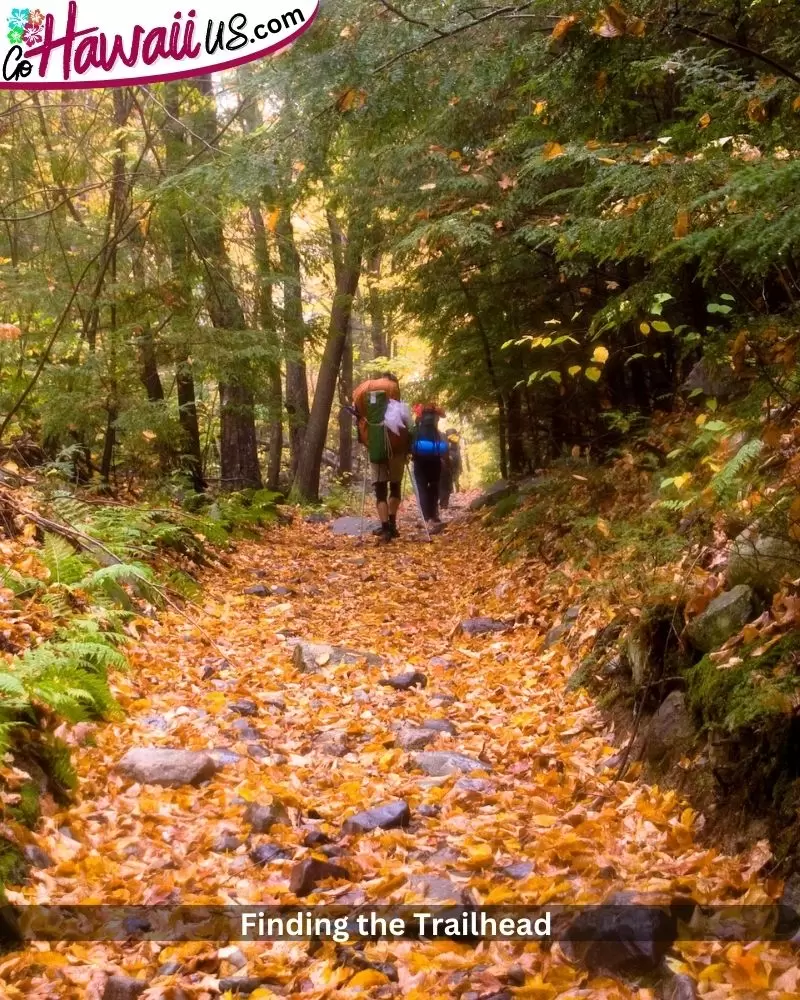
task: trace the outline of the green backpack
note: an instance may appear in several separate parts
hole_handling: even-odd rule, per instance
[[[386,462],[389,457],[387,430],[383,423],[389,399],[388,394],[384,391],[370,391],[366,394],[367,442],[368,453],[370,461],[374,463]]]

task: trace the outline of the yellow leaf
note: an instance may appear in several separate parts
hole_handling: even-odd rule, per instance
[[[692,480],[692,474],[687,472],[679,476],[674,478],[673,484],[676,488],[680,490],[688,483]]]
[[[546,160],[551,160],[560,156],[564,155],[564,149],[562,145],[554,141],[552,142],[547,142],[544,147],[543,152],[543,158]]]
[[[596,382],[600,379],[601,375],[601,370],[595,367],[588,367],[585,371],[585,376],[591,381]]]
[[[536,102],[532,113],[536,116],[540,116],[546,111],[548,103],[546,100],[540,100]]]
[[[490,863],[493,859],[493,852],[490,846],[484,843],[471,848],[467,851],[467,858],[468,862],[471,867],[482,867]]]
[[[568,368],[568,372],[570,376],[574,376],[582,370],[580,365],[573,365]]]
[[[592,357],[592,361],[603,364],[607,361],[609,354],[608,349],[601,345],[595,348]]]
[[[697,427],[702,427],[706,422],[708,418],[708,414],[702,413],[696,418],[695,422]]]
[[[704,129],[708,127],[711,122],[711,115],[707,112],[702,115],[698,121],[698,126],[700,129]]]
[[[646,322],[641,322],[639,328],[641,333],[646,336],[651,332],[651,326]]]
[[[347,984],[348,987],[358,987],[365,988],[387,984],[389,980],[385,974],[375,969],[364,969],[356,974]]]
[[[794,99],[792,106],[793,111],[800,112],[800,96]]]
[[[607,522],[601,518],[598,518],[596,522],[596,527],[600,533],[606,537],[611,537],[611,532],[609,526]]]

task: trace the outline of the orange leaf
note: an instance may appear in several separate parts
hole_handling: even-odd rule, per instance
[[[547,142],[544,147],[543,152],[543,158],[546,160],[550,160],[563,155],[565,151],[562,145],[557,142]]]
[[[580,19],[581,15],[577,14],[570,14],[560,19],[556,24],[550,37],[555,40],[562,40]]]
[[[685,211],[680,211],[677,216],[673,229],[673,234],[675,238],[681,238],[686,236],[690,230],[690,214]]]
[[[698,121],[698,127],[702,129],[707,128],[710,124],[712,120],[710,114],[707,112],[702,115]]]

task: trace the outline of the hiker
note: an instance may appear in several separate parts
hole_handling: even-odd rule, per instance
[[[368,449],[377,510],[381,525],[374,533],[383,543],[398,537],[397,516],[401,501],[401,485],[409,449],[411,416],[406,404],[401,402],[398,378],[389,371],[374,379],[369,379],[359,385],[353,393],[353,405],[357,416],[359,441]]]
[[[439,492],[442,464],[442,457],[447,451],[447,443],[438,429],[438,420],[446,414],[437,406],[430,404],[418,404],[414,407],[415,421],[412,439],[413,473],[418,492],[422,515],[430,531],[440,531],[441,520],[439,514]]]
[[[439,493],[439,501],[441,509],[448,509],[450,497],[453,492],[459,492],[459,481],[461,470],[461,461],[459,441],[459,436],[456,430],[451,428],[445,431],[445,436],[448,446],[448,450],[441,458],[441,471]]]

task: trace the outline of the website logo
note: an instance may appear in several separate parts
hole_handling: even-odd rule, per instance
[[[165,0],[143,0],[137,3],[110,5],[104,0],[47,0],[47,8],[12,7],[7,12],[5,40],[0,33],[0,89],[66,89],[130,85],[188,77],[229,68],[266,56],[291,43],[313,22],[320,0],[235,0],[232,5],[220,0],[190,0],[185,6]]]

